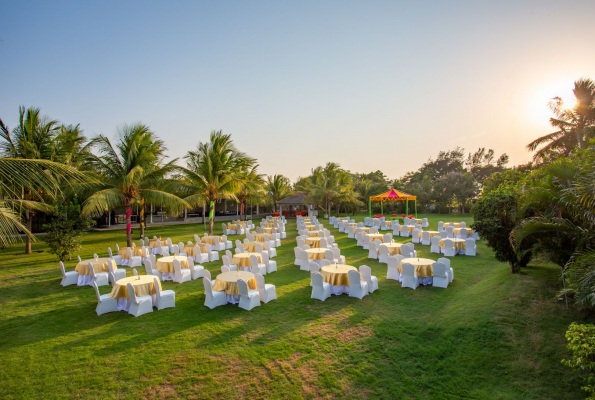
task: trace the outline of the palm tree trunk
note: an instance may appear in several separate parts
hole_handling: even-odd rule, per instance
[[[27,229],[30,233],[32,229],[32,214],[30,209],[25,210],[26,225]],[[31,237],[27,235],[26,238],[26,247],[25,254],[30,254],[32,253],[31,244]]]
[[[145,223],[145,219],[144,214],[145,216],[144,209],[144,199],[141,199],[140,206],[139,218],[140,222],[140,238],[143,239],[144,237]]]
[[[212,201],[213,204],[210,211],[209,218],[209,235],[212,235],[214,230],[214,226],[215,210],[216,205],[215,201]]]
[[[131,247],[132,245],[131,222],[131,208],[129,199],[126,199],[126,208],[127,236],[127,247]]]
[[[203,201],[202,210],[202,223],[204,226],[205,222],[205,210],[206,206],[204,202]]]

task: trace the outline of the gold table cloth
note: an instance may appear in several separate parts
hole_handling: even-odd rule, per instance
[[[412,232],[415,228],[415,226],[409,225],[404,225],[400,227],[400,231],[402,232],[404,228],[407,228],[409,232]]]
[[[439,236],[440,234],[440,232],[436,231],[422,231],[421,233],[420,231],[419,237],[422,238],[423,236],[423,232],[427,232],[429,233],[429,237],[431,238],[435,236]]]
[[[379,239],[382,243],[384,239],[384,235],[382,234],[369,234],[366,236],[370,237],[370,242],[372,242],[378,239],[378,241]]]
[[[415,219],[415,223],[418,224],[422,224],[422,219]]]
[[[466,248],[466,243],[465,239],[459,239],[453,238],[449,240],[453,240],[453,246],[456,251],[465,250]],[[447,239],[443,239],[439,241],[439,245],[443,250],[445,247],[443,242]]]
[[[260,253],[256,253],[250,252],[252,253],[240,253],[233,255],[232,259],[231,264],[237,265],[239,267],[251,267],[250,256],[251,255],[256,255],[259,263],[262,263],[262,257]]]
[[[401,249],[402,243],[385,243],[387,244],[383,244],[388,247],[388,252],[390,255],[394,255],[401,254]]]
[[[275,223],[272,221],[267,221],[266,223],[266,227],[268,228],[272,228],[275,227]]]
[[[361,227],[363,228],[357,228],[353,230],[354,234],[356,234],[357,230],[357,229],[361,229],[361,231],[365,233],[369,233],[370,229],[366,227]]]
[[[127,284],[131,283],[134,288],[137,297],[156,294],[156,291],[154,281],[155,276],[151,275],[139,275],[139,277],[134,276],[120,279],[115,283],[109,296],[115,299],[122,298],[129,299]],[[160,288],[161,288],[161,283],[157,280]]]
[[[357,225],[357,223],[349,223],[349,227],[350,226],[356,227]]]
[[[189,269],[187,257],[183,256],[170,256],[168,257],[163,257],[157,260],[155,269],[163,273],[173,273],[175,272],[173,264],[173,260],[176,259],[180,261],[181,268]]]
[[[355,267],[347,265],[338,264],[337,266],[333,265],[323,266],[320,271],[323,276],[323,281],[328,283],[334,286],[350,286],[348,271],[353,270],[357,270]]]
[[[223,242],[222,238],[219,236],[207,236],[201,238],[201,242],[206,243],[211,245],[215,245],[215,240],[217,240],[219,242]]]
[[[310,260],[321,260],[325,259],[325,252],[327,249],[316,248],[313,248],[305,250],[307,252],[309,261]]]
[[[91,275],[88,263],[92,263],[94,271],[97,273],[105,272],[109,272],[108,262],[109,258],[98,258],[97,260],[93,259],[84,260],[81,262],[79,262],[75,268],[75,271],[80,275]]]
[[[149,248],[157,248],[157,241],[162,239],[150,239],[149,242]],[[166,245],[166,241],[164,241],[165,243]],[[163,246],[163,241],[162,244]]]
[[[262,243],[253,241],[248,241],[250,242],[245,242],[243,243],[244,249],[248,251],[249,252],[256,252],[256,244],[258,243],[262,245]],[[264,246],[263,247],[264,249]]]
[[[308,224],[306,225],[305,226],[308,231],[314,231],[315,229],[315,225],[311,224]]]
[[[305,244],[306,244],[313,248],[320,248],[320,241],[321,243],[320,237],[310,237],[305,239]]]
[[[228,230],[232,230],[237,231],[238,229],[238,228],[237,224],[228,224],[227,227]]]
[[[265,237],[263,233],[257,233],[259,234],[254,234],[255,241],[263,243],[265,242]]]
[[[461,229],[467,229],[467,234],[469,235],[471,233],[471,229],[470,228],[454,228],[453,231],[453,235],[460,235],[460,233]]]
[[[399,272],[402,274],[402,266],[405,262],[411,264],[415,266],[415,275],[421,278],[433,277],[433,269],[432,265],[435,261],[430,259],[420,258],[404,258],[400,263],[398,267]]]
[[[231,272],[222,273],[217,276],[213,288],[214,291],[222,291],[229,295],[239,295],[239,289],[237,285],[237,280],[242,279],[246,281],[250,290],[256,290],[257,288],[256,281],[254,277],[254,274],[246,271],[229,271]]]
[[[276,228],[263,228],[263,232],[270,235],[270,234],[275,233],[277,232]]]
[[[385,221],[385,225],[388,227],[392,227],[392,221]]]
[[[189,245],[188,244],[184,246],[184,248],[183,252],[187,254],[187,256],[189,256],[193,257],[196,255],[195,252],[194,245],[193,244]],[[208,253],[205,244],[198,244],[201,253]]]
[[[130,249],[133,256],[143,256],[141,247],[135,247]],[[128,260],[128,257],[127,248],[121,248],[119,254],[120,255],[122,260]]]
[[[319,231],[309,231],[309,237],[321,237]],[[322,233],[322,237],[326,237],[326,235],[323,231]]]
[[[454,228],[460,228],[460,223],[454,223],[450,222],[448,223],[444,223],[443,226],[445,228],[452,226]]]

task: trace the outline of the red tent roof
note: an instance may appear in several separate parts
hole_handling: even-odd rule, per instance
[[[370,199],[372,201],[399,201],[412,200],[416,200],[416,196],[411,195],[404,192],[393,189],[389,191],[375,196],[371,196]]]

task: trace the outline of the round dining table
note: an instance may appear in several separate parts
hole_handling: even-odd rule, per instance
[[[370,229],[371,228],[366,227],[362,227],[358,228],[356,227],[353,232],[355,233],[353,234],[356,234],[358,229],[360,229],[362,233],[363,232],[367,234],[369,233]]]
[[[311,260],[315,261],[316,263],[320,265],[320,261],[324,259],[325,259],[325,251],[329,249],[315,248],[310,248],[312,249],[307,249],[305,250],[308,256],[308,259]]]
[[[247,271],[252,271],[251,263],[250,258],[251,255],[256,255],[258,263],[262,263],[262,257],[260,253],[256,253],[252,252],[247,253],[243,253],[238,253],[233,255],[232,259],[231,264],[237,265],[240,270]]]
[[[263,233],[256,233],[258,234],[254,234],[254,238],[256,242],[264,243],[265,241],[265,234]]]
[[[407,263],[414,265],[415,269],[415,275],[418,275],[419,283],[423,285],[431,285],[433,282],[433,269],[432,265],[437,261],[431,259],[421,258],[405,258],[398,264],[398,270],[400,274],[399,281],[402,281],[402,264]]]
[[[162,280],[173,280],[175,273],[173,262],[176,258],[180,263],[180,267],[184,269],[189,269],[188,261],[186,256],[169,256],[167,257],[162,257],[156,261],[155,269],[162,273]]]
[[[256,252],[256,245],[257,243],[264,247],[263,243],[254,241],[248,241],[243,243],[244,249],[249,252]]]
[[[372,242],[376,240],[380,240],[382,243],[384,239],[384,235],[382,234],[369,234],[367,235],[370,239],[370,242]]]
[[[446,246],[444,244],[445,240],[449,239],[453,241],[453,245],[456,254],[464,254],[464,253],[466,249],[466,240],[464,239],[448,238],[440,239],[439,246],[441,248],[441,252],[445,247]]]
[[[440,232],[438,231],[421,231],[419,235],[420,240],[423,236],[423,232],[427,232],[429,233],[429,237],[431,238],[435,236],[439,236],[440,234]]]
[[[309,237],[326,237],[326,236],[325,232],[317,231],[309,231]]]
[[[452,226],[454,228],[460,228],[460,223],[457,223],[447,222],[443,224],[443,228],[451,227]]]
[[[237,284],[237,280],[241,279],[247,282],[249,290],[257,290],[257,285],[253,273],[245,271],[230,271],[217,275],[213,287],[212,286],[213,291],[224,292],[226,293],[226,299],[228,303],[237,304],[240,299],[239,289]]]
[[[312,248],[320,248],[321,238],[319,237],[310,237],[305,239],[305,244],[309,245]]]
[[[91,263],[95,272],[96,273],[109,272],[108,261],[109,263],[110,258],[98,258],[96,259],[91,259],[83,260],[76,265],[75,270],[78,273],[77,286],[81,286],[92,285],[93,279],[92,281],[91,271],[89,267],[89,263]]]
[[[155,275],[138,275],[120,279],[116,281],[109,296],[118,300],[118,310],[123,311],[129,311],[130,307],[130,302],[127,284],[130,283],[134,288],[136,296],[140,297],[150,295],[154,306],[156,302]],[[161,284],[157,278],[156,281],[161,289]]]
[[[382,246],[386,246],[388,249],[388,254],[390,255],[394,255],[401,254],[401,247],[403,243],[386,243],[381,245]]]
[[[322,267],[320,271],[323,277],[323,281],[331,285],[331,293],[335,295],[349,294],[349,285],[350,285],[348,273],[351,270],[357,270],[355,267],[347,265],[339,264],[333,264]]]
[[[306,224],[305,227],[308,231],[314,231],[315,229],[315,225],[311,224]]]
[[[402,233],[404,228],[405,228],[410,232],[412,232],[415,228],[415,226],[413,225],[402,225],[400,226],[400,230]]]

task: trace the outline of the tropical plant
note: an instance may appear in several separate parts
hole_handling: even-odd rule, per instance
[[[119,131],[119,138],[114,146],[106,136],[100,135],[91,141],[91,146],[96,147],[99,154],[89,154],[87,161],[87,165],[97,176],[99,183],[92,188],[92,192],[83,204],[83,214],[88,215],[100,214],[121,205],[125,205],[126,209],[127,235],[127,246],[132,246],[131,227],[131,208],[133,203],[141,203],[141,209],[144,202],[161,204],[172,213],[177,214],[189,205],[178,197],[159,188],[159,182],[165,181],[168,175],[176,170],[175,159],[163,165],[165,146],[146,125],[138,123],[131,125],[124,125]]]
[[[291,184],[289,179],[285,176],[276,174],[272,176],[267,176],[267,181],[265,187],[265,191],[267,196],[272,202],[274,211],[279,211],[279,201],[284,198],[288,196],[291,192]]]
[[[591,324],[578,324],[573,321],[565,335],[568,342],[567,348],[572,352],[572,358],[569,360],[562,360],[563,364],[576,370],[587,384],[581,388],[589,393],[588,399],[595,399],[595,326]]]
[[[47,233],[44,237],[44,241],[47,243],[51,253],[57,255],[60,261],[66,261],[71,259],[72,254],[81,249],[80,244],[83,232],[95,224],[95,221],[82,215],[80,206],[76,201],[75,196],[73,204],[67,206],[57,205],[53,217],[49,223],[42,226]]]
[[[555,97],[548,105],[555,116],[550,119],[550,123],[557,131],[538,138],[526,146],[531,151],[535,151],[534,162],[546,162],[564,156],[568,156],[585,147],[590,139],[595,137],[595,83],[590,79],[584,79],[575,80],[573,92],[576,99],[576,105],[571,108],[565,107],[563,100],[559,97]]]
[[[237,196],[240,203],[240,217],[245,220],[246,201],[256,202],[261,199],[265,191],[264,186],[265,182],[262,175],[257,172],[258,165],[254,165],[242,172],[241,188]]]
[[[238,200],[237,196],[243,185],[245,173],[256,165],[256,161],[237,149],[233,143],[231,136],[220,131],[211,131],[209,142],[200,142],[195,150],[188,152],[186,156],[187,166],[184,170],[185,180],[178,185],[178,190],[187,194],[185,201],[192,206],[202,205],[205,201],[209,202],[210,211],[209,226],[209,234],[213,233],[214,226],[215,202],[221,199],[229,199]]]

